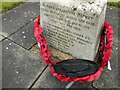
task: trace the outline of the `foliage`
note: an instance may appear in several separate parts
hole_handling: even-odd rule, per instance
[[[120,7],[120,1],[118,2],[108,2],[108,5],[118,7]]]
[[[23,4],[23,2],[19,0],[19,2],[5,2],[1,1],[0,4],[0,12],[4,12],[9,10],[21,4],[22,2]]]
[[[0,12],[4,12],[9,10],[17,6],[26,1],[28,0],[13,0],[10,2],[6,2],[9,0],[0,0]],[[118,7],[120,7],[120,0],[108,0],[108,5]]]

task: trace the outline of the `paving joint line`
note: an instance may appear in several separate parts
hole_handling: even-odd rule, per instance
[[[6,37],[4,35],[0,34],[1,36]]]
[[[34,47],[36,46],[31,45],[31,47],[27,50],[29,51]],[[37,42],[35,42],[34,45],[37,45]]]
[[[47,69],[48,65],[46,66],[45,67],[43,70],[38,76],[32,84],[28,89],[28,90],[32,90],[32,88],[41,76],[45,71]]]
[[[115,45],[115,44],[112,46],[118,47],[120,45]],[[118,44],[119,44],[119,43],[118,42]]]
[[[91,82],[90,86],[96,90],[100,90],[93,85],[94,82],[95,81]]]
[[[22,46],[9,38],[6,37],[6,39],[10,40],[11,41],[15,44],[19,46],[25,50],[29,51],[28,50],[28,49]]]
[[[36,19],[38,17],[36,17],[31,20],[33,21],[30,21],[25,24],[18,29],[14,32],[8,36],[7,35],[8,38],[23,28]]]
[[[32,21],[30,21],[22,26],[17,30],[8,36],[6,38],[3,34],[2,36],[4,37],[0,42],[5,41],[3,40],[7,39],[11,41],[24,49],[28,51],[33,48],[31,46],[29,49],[25,48],[19,44],[14,41],[10,39],[10,35],[11,36],[16,33],[27,25],[33,21],[38,17],[36,17],[32,19]],[[0,33],[0,35],[1,35],[1,34]]]
[[[94,86],[90,86],[96,90],[100,90]]]
[[[2,42],[6,39],[8,38],[4,37],[0,42]]]
[[[21,29],[23,28],[30,23],[36,19],[38,17],[36,17],[31,21],[30,21],[21,27],[19,29],[8,36],[7,37],[3,35],[0,34],[0,35],[4,37],[0,42],[5,41],[3,40],[7,39],[13,42],[26,50],[30,51],[28,50],[32,49],[32,45],[29,49],[25,48],[19,44],[18,44],[14,41],[10,39],[10,35],[11,36],[16,33]]]

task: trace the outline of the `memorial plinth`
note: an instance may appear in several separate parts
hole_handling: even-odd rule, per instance
[[[46,38],[49,45],[59,50],[69,54],[76,58],[87,59],[93,61],[96,55],[98,50],[100,37],[101,35],[101,31],[105,17],[106,8],[107,4],[107,0],[40,0],[40,7],[41,25],[44,30],[44,35]]]

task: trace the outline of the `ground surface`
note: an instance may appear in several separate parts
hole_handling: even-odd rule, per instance
[[[2,75],[2,82],[3,88],[63,88],[65,87],[67,83],[63,83],[61,82],[50,74],[49,69],[42,60],[39,55],[39,49],[36,47],[32,47],[32,46],[36,41],[33,34],[33,27],[34,19],[40,14],[39,9],[39,3],[35,2],[33,3],[29,2],[21,5],[14,9],[6,12],[2,14],[2,31],[0,31],[0,48],[1,46],[0,51],[1,49],[0,56],[3,58],[1,59],[2,65]],[[119,49],[118,42],[119,42],[118,35],[120,35],[120,33],[118,33],[118,21],[119,19],[118,14],[118,10],[120,9],[113,7],[108,7],[106,17],[106,21],[110,22],[114,29],[115,35],[114,33],[115,41],[114,39],[113,55],[111,60],[112,72],[107,69],[105,69],[101,76],[98,80],[93,82],[92,84],[89,83],[85,84],[87,83],[82,84],[77,82],[70,88],[89,88],[93,90],[99,88],[97,89],[106,88],[117,88],[118,86],[118,76],[118,53]],[[52,47],[51,50],[54,57],[57,53],[59,55],[56,55],[60,58],[71,58],[71,57],[64,54],[63,53],[59,54],[60,52],[55,53],[56,49],[55,51]]]

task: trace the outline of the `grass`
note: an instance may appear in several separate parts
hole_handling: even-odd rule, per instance
[[[120,2],[108,2],[108,5],[118,7],[120,7]]]
[[[120,7],[120,0],[108,0],[108,5],[118,7]]]
[[[12,2],[6,2],[9,0],[0,0],[0,12],[4,12],[9,10],[17,6],[26,1],[27,0],[12,0]],[[108,0],[108,5],[118,7],[120,7],[120,0]]]
[[[108,0],[108,2],[119,2],[120,0]]]
[[[4,0],[1,1],[1,0],[0,1],[0,12],[2,12],[2,13],[11,9],[21,4],[22,2],[23,4],[23,0],[19,0],[19,1],[16,0],[16,2],[3,2]]]

